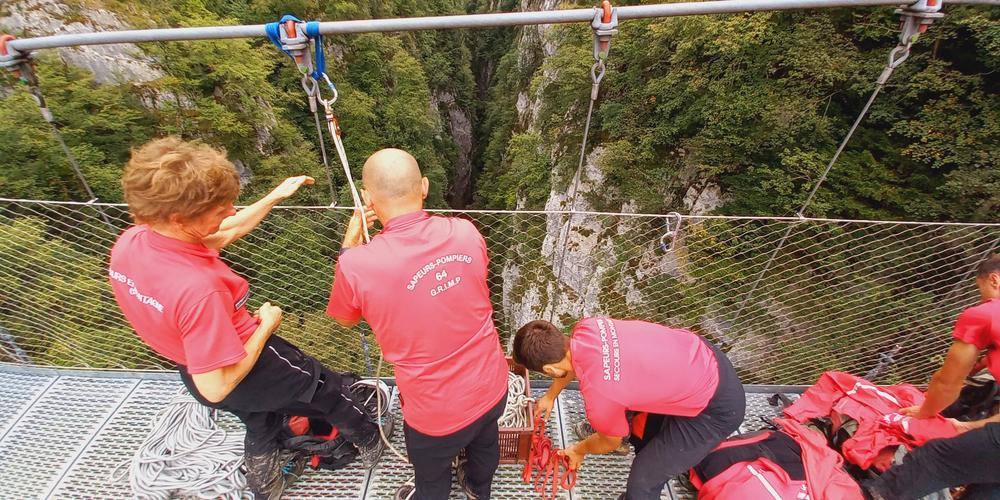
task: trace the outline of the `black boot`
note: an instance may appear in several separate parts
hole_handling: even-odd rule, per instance
[[[463,451],[454,461],[452,465],[454,469],[457,482],[460,488],[466,496],[467,500],[477,500],[478,498],[467,484],[467,477],[465,469],[467,462]]]
[[[285,481],[282,468],[286,463],[278,449],[268,453],[252,455],[245,453],[244,462],[245,474],[249,488],[256,500],[276,500],[280,498],[285,488]]]

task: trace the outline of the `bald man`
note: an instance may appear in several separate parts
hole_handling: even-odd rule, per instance
[[[499,462],[498,419],[505,407],[508,369],[492,318],[492,310],[487,283],[488,256],[485,241],[471,221],[452,217],[430,217],[422,208],[430,186],[413,156],[399,149],[384,149],[372,155],[364,164],[362,193],[368,219],[375,218],[383,223],[382,232],[363,245],[363,226],[359,213],[349,223],[338,260],[327,313],[343,326],[354,327],[363,318],[370,324],[386,360],[394,365],[397,386],[400,391],[407,451],[415,472],[415,481],[401,486],[396,498],[447,499],[451,488],[451,462],[465,448],[467,460],[457,477],[469,498],[489,499],[493,477]]]

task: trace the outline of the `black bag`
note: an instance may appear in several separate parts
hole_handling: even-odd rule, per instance
[[[307,457],[307,463],[314,469],[336,470],[344,467],[353,461],[359,455],[356,447],[341,436],[336,428],[327,422],[317,419],[298,416],[286,416],[283,420],[283,437],[282,448],[298,455]]]
[[[299,457],[306,457],[308,465],[315,469],[337,470],[346,466],[355,460],[358,454],[357,448],[340,434],[338,429],[324,420],[299,416],[283,416],[281,437],[282,448]],[[381,415],[377,420],[381,421],[385,418],[393,418],[389,414],[389,403],[390,391],[388,386],[382,382],[368,379],[360,380],[354,374],[345,374],[342,379],[345,387],[355,399],[363,404],[371,415],[377,415],[379,407],[377,397],[381,396]]]

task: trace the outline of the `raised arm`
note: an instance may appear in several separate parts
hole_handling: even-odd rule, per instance
[[[219,231],[203,239],[203,243],[206,247],[218,250],[232,243],[256,228],[274,206],[296,193],[299,188],[304,185],[310,185],[314,183],[314,178],[307,176],[288,177],[273,190],[255,203],[246,207],[222,221]]]

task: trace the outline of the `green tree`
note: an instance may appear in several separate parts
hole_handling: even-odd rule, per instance
[[[5,263],[0,278],[0,325],[11,334],[14,343],[27,354],[31,363],[41,365],[63,365],[102,368],[161,368],[165,363],[143,345],[132,330],[125,325],[111,295],[102,258],[85,250],[70,240],[49,237],[45,234],[47,221],[39,218],[22,217],[11,221],[0,222],[0,261]]]
[[[152,114],[144,108],[130,85],[98,85],[88,71],[62,64],[53,58],[45,57],[37,64],[41,90],[61,132],[96,195],[103,201],[121,201],[120,176],[121,164],[127,160],[130,147],[151,137],[154,131]],[[9,79],[13,92],[4,99],[0,111],[0,155],[4,160],[4,168],[0,170],[0,196],[22,198],[87,200],[84,189],[70,168],[67,157],[59,147],[48,123],[44,121],[34,99],[22,83]]]

